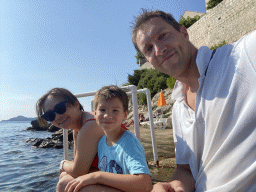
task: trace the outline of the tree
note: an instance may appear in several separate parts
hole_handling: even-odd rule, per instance
[[[145,58],[141,53],[137,51],[135,58],[137,59],[137,62],[135,63],[139,64],[141,62],[139,61],[145,59]]]
[[[128,83],[132,85],[138,86],[139,82],[142,77],[142,76],[145,72],[145,69],[141,70],[134,70],[134,74],[132,75],[128,74]]]
[[[189,16],[186,18],[185,18],[182,16],[180,17],[179,24],[185,26],[187,28],[188,28],[200,19],[200,16],[198,15],[194,16],[196,17],[190,18]]]
[[[209,3],[208,1],[206,9],[208,10],[213,8],[219,4],[219,3],[223,1],[224,0],[209,0]]]

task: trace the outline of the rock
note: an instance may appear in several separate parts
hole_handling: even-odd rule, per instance
[[[52,134],[52,137],[54,140],[63,141],[63,131],[61,128],[60,130]],[[73,141],[73,132],[74,131],[70,130],[68,132],[68,141]]]
[[[45,139],[37,138],[34,139],[32,138],[28,139],[25,141],[28,143],[32,143],[32,146],[36,147],[40,146],[40,145],[43,141]]]
[[[156,116],[158,116],[162,115],[163,118],[167,118],[171,116],[172,112],[172,108],[175,101],[171,99],[172,91],[173,90],[168,88],[164,90],[163,91],[163,92],[167,105],[163,107],[160,107],[157,105],[160,94],[160,92],[158,93],[151,99],[152,111]],[[148,118],[148,112],[147,105],[138,105],[138,111],[139,113],[143,113],[146,119]],[[131,97],[129,97],[129,106],[127,119],[129,120],[133,118],[133,110]]]
[[[61,130],[61,129],[57,127],[52,124],[51,124],[48,129],[47,131],[51,132],[55,132]]]
[[[63,148],[63,131],[64,130],[60,129],[59,130],[52,134],[52,138],[49,137],[45,139],[37,138],[31,138],[26,140],[27,143],[32,143],[32,146],[38,148],[54,148],[59,149]],[[72,146],[73,144],[73,131],[71,130],[68,131],[68,136],[69,146]]]
[[[32,121],[31,122],[32,127],[29,127],[25,130],[40,131],[47,131],[50,125],[51,124],[48,124],[44,126],[40,125],[38,120],[37,119]]]
[[[40,131],[44,131],[55,132],[59,130],[61,129],[57,127],[56,127],[52,124],[49,123],[45,125],[40,125],[38,119],[31,121],[31,123],[32,127],[29,127],[25,130]]]
[[[27,139],[26,142],[28,143],[32,143],[32,146],[38,148],[56,148],[58,149],[63,148],[63,143],[60,141],[53,140],[52,138],[40,139],[42,138],[29,138],[31,139]]]

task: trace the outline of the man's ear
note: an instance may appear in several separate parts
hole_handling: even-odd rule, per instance
[[[184,36],[185,38],[189,39],[189,35],[185,26],[180,26],[180,31]]]

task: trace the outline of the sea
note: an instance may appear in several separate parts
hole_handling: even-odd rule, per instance
[[[55,191],[56,185],[58,181],[59,173],[59,164],[63,159],[63,149],[57,149],[49,148],[45,149],[41,148],[34,148],[31,143],[26,143],[26,140],[30,138],[44,138],[51,137],[52,133],[43,131],[27,131],[26,128],[31,126],[30,121],[6,121],[4,122],[0,122],[0,192],[11,192],[15,191],[22,192],[51,192]],[[70,156],[72,156],[72,151],[69,151]]]

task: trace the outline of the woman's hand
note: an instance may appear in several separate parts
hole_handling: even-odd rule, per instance
[[[81,188],[86,186],[89,185],[97,184],[98,172],[94,172],[94,173],[87,174],[79,177],[73,180],[68,183],[65,189],[65,192],[78,192]]]

